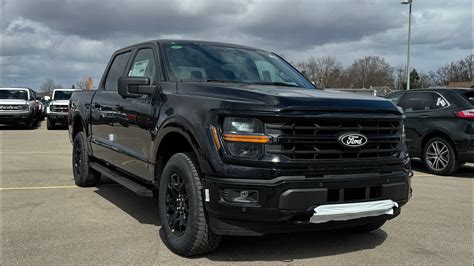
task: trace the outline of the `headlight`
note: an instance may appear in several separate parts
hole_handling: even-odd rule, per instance
[[[224,119],[223,128],[224,133],[223,136],[227,149],[232,156],[253,159],[258,159],[263,155],[264,145],[270,141],[270,137],[265,135],[264,136],[263,124],[260,120],[249,118],[239,118],[229,117]]]
[[[50,105],[50,111],[55,111],[56,109],[57,108],[53,105]]]
[[[24,104],[22,107],[23,110],[28,110],[29,109],[29,105],[28,104]]]
[[[241,118],[228,117],[224,119],[223,127],[225,132],[231,133],[235,133],[252,134],[257,133],[262,134],[263,132],[263,124],[259,119]]]

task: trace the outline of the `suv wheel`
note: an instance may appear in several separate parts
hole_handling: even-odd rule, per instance
[[[424,148],[423,153],[423,161],[430,173],[441,175],[446,175],[450,174],[454,172],[458,169],[460,164],[457,160],[454,148],[450,142],[444,138],[440,137],[434,137],[427,142]]]
[[[84,132],[79,132],[74,139],[73,148],[72,164],[74,180],[76,185],[80,187],[85,187],[94,186],[98,184],[100,178],[100,174],[94,170],[89,167],[90,160],[86,148],[86,138]]]
[[[54,129],[55,125],[55,122],[50,120],[48,117],[47,122],[47,129],[49,130]]]
[[[202,194],[202,186],[197,168],[195,162],[193,154],[187,153],[178,153],[170,158],[165,167],[161,176],[159,191],[159,214],[162,225],[162,230],[164,242],[169,249],[177,254],[185,256],[190,256],[202,254],[213,251],[219,244],[221,237],[215,234],[210,230],[205,213]]]

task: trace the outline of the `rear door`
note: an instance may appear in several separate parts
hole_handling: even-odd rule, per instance
[[[422,137],[427,133],[435,129],[439,129],[443,127],[443,121],[448,120],[453,118],[452,112],[449,109],[450,104],[442,95],[436,92],[424,91],[418,92],[407,92],[400,103],[400,105],[405,112],[406,118],[405,122],[406,136],[406,143],[411,155],[417,157],[421,156],[422,149],[421,144]]]
[[[91,142],[92,150],[96,158],[103,160],[116,166],[119,166],[121,162],[119,152],[116,141],[117,137],[115,128],[119,125],[122,120],[122,113],[120,109],[120,104],[124,101],[118,93],[118,79],[125,74],[129,60],[132,54],[132,50],[125,50],[114,55],[109,65],[105,75],[100,84],[93,98],[91,106],[91,129],[92,133]]]

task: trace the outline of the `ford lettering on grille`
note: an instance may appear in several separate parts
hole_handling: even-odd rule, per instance
[[[362,134],[358,133],[344,133],[346,134],[342,134],[338,139],[339,143],[344,146],[349,147],[361,147],[365,145],[368,141],[367,137]]]

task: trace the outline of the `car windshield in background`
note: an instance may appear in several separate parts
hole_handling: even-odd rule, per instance
[[[213,45],[193,44],[164,44],[164,50],[167,60],[167,66],[170,79],[174,81],[189,81],[241,83],[284,86],[291,87],[299,87],[311,89],[315,89],[315,86],[308,81],[297,71],[286,62],[277,56],[271,53],[258,50]]]
[[[73,91],[55,91],[54,94],[53,99],[56,100],[69,100],[71,96]]]
[[[468,91],[463,93],[462,91],[461,93],[462,95],[470,104],[474,106],[474,90],[470,90]]]
[[[11,99],[26,100],[28,99],[28,95],[27,90],[0,90],[0,99]]]

